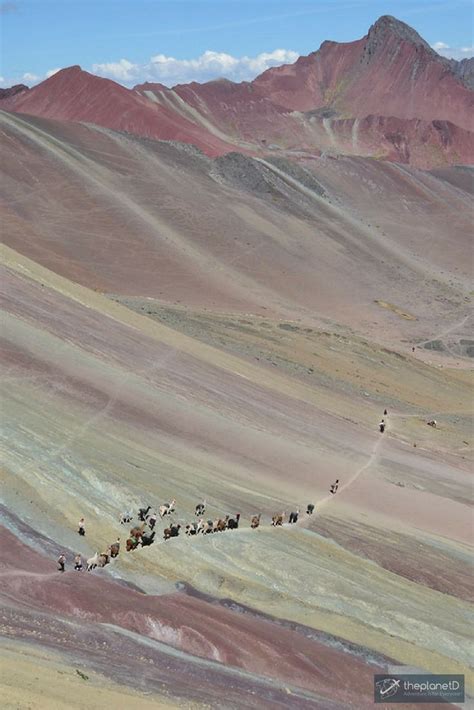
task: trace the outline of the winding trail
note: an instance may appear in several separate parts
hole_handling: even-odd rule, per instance
[[[450,333],[457,329],[462,327],[466,322],[466,321],[470,319],[472,314],[468,313],[461,321],[457,322],[441,332],[426,340],[418,342],[417,345],[422,345],[429,342],[433,340],[441,339]]]
[[[467,321],[471,318],[472,314],[468,313],[461,321],[455,323],[449,327],[439,333],[434,335],[430,338],[422,341],[416,342],[416,347],[422,347],[431,342],[439,340],[443,341],[443,338],[451,333],[456,330],[462,328]],[[449,354],[455,358],[463,357],[463,356],[452,351],[447,344],[443,342],[443,345],[445,349]]]
[[[389,429],[390,417],[406,418],[411,417],[423,418],[423,415],[419,413],[413,414],[393,413],[385,416],[386,426],[384,434],[380,433],[378,439],[373,446],[369,457],[365,463],[356,470],[353,474],[344,484],[339,487],[338,492],[339,493],[350,488],[361,475],[367,470],[377,461],[382,444],[388,438],[387,433]],[[328,493],[325,497],[316,502],[315,507],[315,512],[318,513],[322,507],[335,499],[337,494]],[[303,513],[303,517],[298,518],[296,525],[300,527],[307,527],[312,517]]]

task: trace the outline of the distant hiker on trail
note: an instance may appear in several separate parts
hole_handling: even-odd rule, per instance
[[[339,479],[335,479],[337,480],[332,484],[330,488],[330,492],[331,494],[335,494],[337,492],[339,485]]]
[[[388,412],[387,409],[384,409],[384,413],[383,411],[384,416],[387,416]]]
[[[80,554],[77,554],[74,559],[74,569],[77,571],[82,571],[83,567],[82,558]]]
[[[379,428],[381,433],[384,433],[385,429],[385,422],[383,418],[379,424]]]
[[[151,530],[153,530],[155,526],[157,520],[157,516],[156,513],[152,513],[147,519],[147,523]]]
[[[64,554],[61,554],[58,558],[57,562],[58,564],[58,571],[63,572],[65,571],[65,566],[66,558]]]
[[[306,511],[307,515],[309,515],[313,514],[314,508],[315,508],[314,504],[311,504],[311,503],[307,505],[307,507]]]
[[[78,534],[82,536],[85,536],[85,525],[84,518],[81,518],[78,525]]]
[[[412,347],[412,351],[414,354],[415,350],[415,347]]]

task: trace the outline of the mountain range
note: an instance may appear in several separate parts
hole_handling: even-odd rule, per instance
[[[472,60],[457,62],[441,57],[409,26],[390,16],[382,16],[369,30],[364,38],[349,43],[323,42],[319,50],[298,59],[295,63],[269,69],[252,81],[237,83],[222,79],[200,84],[195,82],[168,88],[158,83],[144,83],[128,89],[108,79],[97,77],[76,66],[65,68],[32,89],[20,85],[1,91],[0,107],[9,111],[68,121],[86,122],[143,137],[192,143],[212,158],[233,151],[256,155],[269,153],[293,157],[327,154],[346,154],[366,156],[427,168],[474,161]]]

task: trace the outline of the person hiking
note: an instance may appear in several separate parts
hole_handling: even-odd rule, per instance
[[[65,566],[66,558],[64,554],[61,554],[58,558],[57,562],[58,564],[58,571],[63,572],[65,571]]]
[[[385,429],[385,422],[383,418],[379,424],[380,433],[384,433]]]
[[[339,479],[335,479],[337,480],[332,484],[330,488],[330,492],[331,494],[335,494],[337,492],[339,484]]]
[[[78,525],[78,534],[82,536],[85,536],[85,525],[84,518],[82,517],[79,522]]]
[[[146,521],[152,532],[156,524],[157,518],[157,516],[155,512],[148,517]]]
[[[77,554],[74,559],[74,569],[77,571],[81,571],[83,568],[82,558],[80,554]]]

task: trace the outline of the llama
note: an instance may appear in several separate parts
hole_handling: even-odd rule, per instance
[[[204,534],[206,526],[206,524],[203,518],[201,518],[198,522],[196,532],[196,534],[202,533]]]
[[[97,568],[100,555],[97,551],[94,556],[86,560],[87,568],[88,572],[93,570],[93,569]]]
[[[198,516],[202,516],[204,513],[206,509],[206,500],[203,501],[203,502],[196,505],[195,510],[195,515]]]
[[[148,546],[152,544],[153,544],[156,533],[155,531],[148,531],[144,533],[143,534],[141,538],[141,543],[142,547]]]
[[[175,507],[176,501],[173,499],[170,503],[166,503],[160,506],[159,511],[160,517],[162,518],[166,515],[168,515],[175,511]]]
[[[165,541],[173,537],[177,537],[179,535],[179,531],[181,527],[181,525],[176,523],[172,523],[169,528],[165,528],[164,533],[164,539]]]
[[[260,523],[261,513],[260,513],[257,515],[252,516],[251,521],[251,528],[254,529],[258,528]]]
[[[110,554],[112,558],[116,558],[118,556],[120,549],[120,538],[117,538],[117,541],[110,546]]]
[[[143,522],[145,521],[148,514],[151,509],[151,506],[146,507],[148,508],[140,508],[138,514],[138,519]]]
[[[239,525],[240,515],[242,514],[238,513],[237,513],[234,518],[229,518],[227,524],[228,529],[237,529]]]

